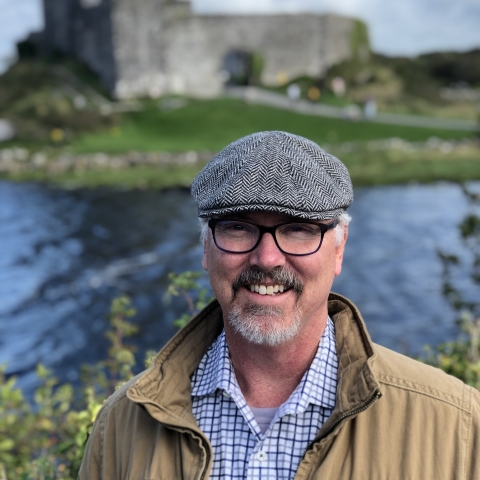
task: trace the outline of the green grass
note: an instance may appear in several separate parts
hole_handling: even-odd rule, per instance
[[[344,162],[350,173],[354,186],[363,186],[387,184],[399,184],[411,182],[427,183],[442,180],[461,182],[480,179],[480,151],[472,150],[461,154],[457,151],[447,154],[436,151],[421,151],[410,153],[394,150],[367,152],[343,153],[339,152],[337,156]]]
[[[159,151],[182,152],[191,150],[216,152],[238,138],[256,131],[267,130],[284,130],[304,136],[322,145],[331,144],[331,152],[342,160],[349,169],[355,186],[401,183],[412,181],[427,182],[438,180],[462,181],[480,178],[480,154],[477,148],[473,147],[466,150],[455,150],[447,154],[432,150],[422,150],[411,153],[398,150],[368,151],[363,147],[350,152],[341,151],[341,142],[364,141],[386,138],[400,137],[410,141],[424,141],[433,136],[445,139],[472,137],[473,133],[455,131],[392,126],[361,122],[354,122],[303,115],[263,106],[251,105],[233,99],[193,100],[185,107],[171,111],[160,111],[155,102],[146,102],[150,107],[141,112],[123,114],[121,125],[113,130],[73,136],[70,144],[60,148],[51,146],[46,149],[50,158],[67,149],[75,153],[105,152],[111,154],[119,154],[131,151]],[[119,186],[129,188],[165,188],[177,186],[189,186],[203,165],[196,164],[185,166],[162,166],[140,165],[118,170],[112,169],[91,169],[52,174],[45,170],[35,170],[14,174],[3,174],[3,178],[20,181],[43,181],[69,187]]]
[[[73,172],[66,172],[53,175],[43,170],[5,175],[2,177],[13,181],[24,181],[45,182],[67,188],[87,187],[92,188],[103,186],[129,188],[146,188],[161,189],[173,187],[190,187],[193,179],[204,165],[197,164],[186,166],[168,167],[136,166],[118,170],[107,169],[89,170]]]
[[[169,151],[174,152],[194,150],[199,151],[203,150],[218,151],[234,140],[257,131],[268,130],[283,130],[306,137],[322,145],[327,142],[360,141],[396,137],[400,137],[410,141],[423,141],[433,136],[446,139],[470,137],[474,133],[450,130],[429,129],[386,125],[364,122],[357,122],[298,114],[287,111],[259,105],[248,105],[241,101],[232,99],[216,99],[200,101],[192,99],[186,107],[171,111],[160,111],[155,105],[144,111],[124,114],[118,130],[114,136],[108,131],[86,134],[74,137],[71,142],[72,150],[77,153],[101,152],[112,153],[121,153],[134,150],[141,151]]]

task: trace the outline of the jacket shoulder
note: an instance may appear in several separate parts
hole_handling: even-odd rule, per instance
[[[145,375],[146,371],[144,371],[132,378],[121,386],[109,397],[105,400],[97,416],[96,422],[102,423],[108,416],[113,409],[120,408],[127,408],[133,406],[133,402],[127,397],[127,393],[130,388],[144,375]]]
[[[375,354],[376,352],[373,368],[375,375],[379,382],[387,387],[397,388],[414,393],[436,399],[467,411],[472,412],[473,403],[480,403],[480,392],[466,385],[458,379],[437,368],[427,365],[381,346],[374,343]]]

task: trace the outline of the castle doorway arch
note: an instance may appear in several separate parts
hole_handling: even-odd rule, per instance
[[[223,58],[222,65],[222,73],[224,77],[226,85],[248,85],[251,77],[252,69],[252,54],[245,51],[233,49],[227,52]]]

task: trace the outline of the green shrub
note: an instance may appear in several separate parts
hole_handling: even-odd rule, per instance
[[[184,326],[201,310],[213,299],[209,294],[208,289],[202,289],[199,285],[197,281],[201,274],[200,272],[187,271],[179,274],[171,273],[169,275],[170,284],[167,290],[166,296],[182,296],[187,303],[188,313],[185,313],[179,318],[174,321],[174,325],[181,329]]]
[[[428,347],[425,348],[426,356],[421,360],[430,365],[437,367],[449,374],[458,378],[468,385],[480,390],[480,318],[476,319],[472,316],[470,312],[465,311],[463,317],[462,324],[465,335],[460,339],[440,344],[436,348]]]
[[[424,361],[429,364],[435,366],[456,377],[468,384],[480,390],[480,302],[478,298],[472,299],[467,299],[461,290],[455,286],[452,280],[452,272],[462,264],[457,256],[438,251],[438,255],[443,267],[443,295],[454,309],[459,313],[457,322],[463,333],[460,339],[444,343],[434,348],[427,348]],[[480,195],[467,189],[467,187],[463,186],[464,193],[470,204],[471,210],[465,217],[459,225],[459,232],[462,240],[474,259],[468,266],[470,270],[469,276],[472,283],[476,288],[480,286],[480,218],[476,213],[480,204]]]
[[[106,332],[111,345],[108,352],[108,358],[93,367],[84,367],[83,378],[85,387],[80,398],[76,398],[72,384],[60,385],[50,371],[41,365],[37,366],[37,373],[40,383],[34,394],[33,403],[26,398],[17,386],[15,377],[7,378],[5,374],[6,366],[0,367],[0,479],[37,480],[71,480],[76,478],[83,456],[85,445],[93,422],[105,398],[121,384],[132,376],[132,368],[135,363],[132,348],[124,345],[124,338],[136,333],[136,327],[126,320],[135,314],[127,297],[123,296],[112,301],[110,316],[110,329]]]

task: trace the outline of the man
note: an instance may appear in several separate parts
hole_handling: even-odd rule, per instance
[[[357,308],[348,300],[330,292],[334,277],[340,274],[349,221],[346,210],[353,200],[351,181],[344,164],[309,140],[283,132],[262,132],[237,140],[215,157],[195,179],[192,190],[203,226],[204,257],[201,264],[208,272],[216,298],[158,354],[152,367],[118,390],[102,407],[88,443],[79,479],[97,480],[144,479],[364,479],[480,479],[480,393],[438,370],[409,359],[372,343]]]

